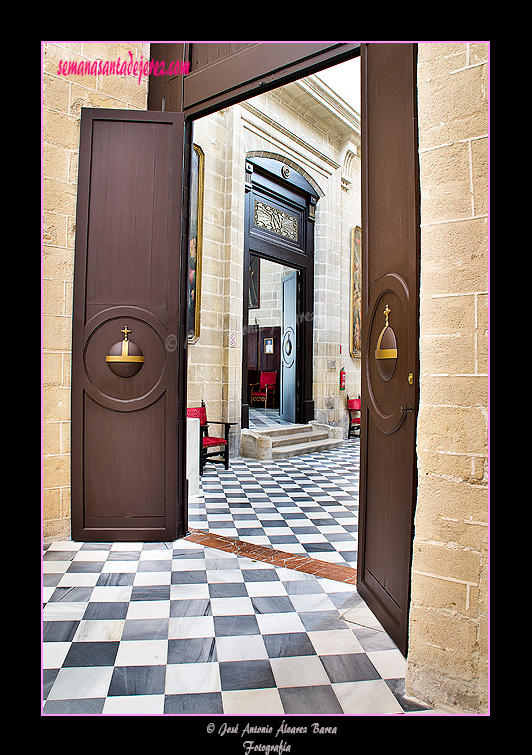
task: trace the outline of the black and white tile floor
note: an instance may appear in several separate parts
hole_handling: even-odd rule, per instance
[[[291,553],[307,554],[317,559],[357,567],[359,440],[355,439],[344,443],[341,449],[275,461],[259,461],[241,458],[232,460],[229,471],[214,465],[206,467],[202,478],[200,495],[191,499],[189,510],[189,524],[191,528],[201,529]]]
[[[43,561],[43,715],[251,715],[272,716],[296,714],[331,715],[382,715],[432,712],[404,696],[405,660],[351,585],[258,561],[184,539],[169,543],[98,543],[54,542],[45,545]],[[218,531],[245,539],[244,528],[261,531],[248,537],[265,538],[270,546],[285,551],[318,544],[317,558],[336,558],[348,563],[356,547],[355,504],[346,498],[346,488],[355,487],[355,472],[349,481],[341,480],[344,457],[357,453],[356,444],[347,444],[344,454],[313,460],[303,457],[263,468],[241,459],[232,461],[230,473],[221,470],[204,475],[205,514],[192,507],[191,518],[207,517],[189,526],[224,524]],[[304,515],[285,519],[290,525],[280,525],[277,511]],[[334,543],[350,543],[335,550],[323,547]]]

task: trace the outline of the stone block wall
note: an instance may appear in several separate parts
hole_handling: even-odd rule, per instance
[[[260,299],[258,308],[249,310],[249,320],[250,324],[254,324],[256,319],[259,327],[280,327],[282,322],[282,303],[281,282],[285,269],[282,265],[270,261],[265,259],[260,259]],[[291,268],[286,268],[286,273],[290,272]]]

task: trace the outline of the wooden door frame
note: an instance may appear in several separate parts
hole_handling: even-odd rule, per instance
[[[187,119],[196,119],[314,73],[358,56],[361,48],[361,42],[337,43],[277,42],[273,43],[257,42],[244,43],[236,46],[243,48],[209,66],[196,66],[197,49],[214,43],[163,42],[151,44],[150,56],[152,61],[165,62],[160,70],[170,71],[170,63],[182,61],[191,66],[190,73],[186,75],[172,73],[164,74],[151,74],[149,78],[148,110],[170,110],[184,113]]]

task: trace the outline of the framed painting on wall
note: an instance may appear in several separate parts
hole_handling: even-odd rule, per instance
[[[203,205],[204,171],[204,154],[200,147],[193,145],[191,164],[190,195],[190,223],[189,248],[188,305],[187,334],[189,343],[194,343],[198,340],[200,333],[201,274],[202,245]]]
[[[362,269],[361,246],[361,228],[358,226],[352,229],[351,237],[350,304],[350,355],[353,357],[360,357],[362,345],[361,342],[361,300],[362,286],[361,273]]]

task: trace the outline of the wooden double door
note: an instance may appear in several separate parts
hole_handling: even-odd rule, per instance
[[[361,469],[358,590],[402,650],[406,652],[413,520],[416,492],[415,435],[418,393],[419,185],[417,171],[416,46],[410,43],[358,44],[257,43],[217,44],[166,43],[152,46],[152,59],[191,61],[190,75],[152,77],[148,111],[82,110],[75,260],[72,389],[72,537],[77,540],[173,540],[187,533],[186,428],[188,225],[188,196],[192,122],[196,118],[359,54],[362,58],[363,288],[363,329]],[[301,421],[312,419],[312,395],[302,397]],[[306,291],[312,291],[314,282],[306,281]],[[311,341],[304,350],[311,355]]]

